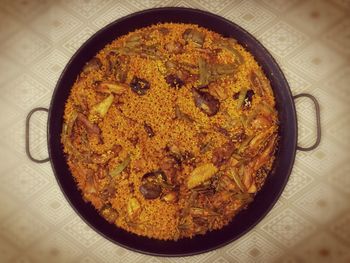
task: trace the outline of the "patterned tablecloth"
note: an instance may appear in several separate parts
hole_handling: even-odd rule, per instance
[[[166,0],[129,1],[95,0],[54,1],[44,0],[2,0],[0,7],[0,179],[0,262],[178,262],[350,262],[350,142],[350,116],[349,112],[350,92],[350,0],[321,1],[282,0],[250,1],[222,1],[200,0],[188,1]],[[94,232],[78,217],[60,192],[49,163],[37,165],[27,159],[24,152],[24,128],[25,118],[30,109],[39,106],[48,107],[55,84],[64,66],[75,51],[92,34],[113,20],[134,12],[157,6],[183,6],[207,10],[232,20],[246,29],[259,39],[275,57],[285,73],[294,94],[308,92],[316,96],[321,105],[323,138],[320,146],[312,152],[298,152],[295,165],[287,186],[278,202],[268,216],[251,231],[240,239],[220,249],[196,256],[183,258],[157,258],[129,251],[113,244]],[[299,143],[305,145],[315,140],[315,122],[313,105],[308,100],[300,99],[297,103],[300,136]],[[48,115],[39,113],[32,120],[32,151],[39,157],[47,157],[45,124]]]

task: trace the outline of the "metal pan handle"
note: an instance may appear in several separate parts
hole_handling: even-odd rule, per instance
[[[43,159],[37,159],[33,157],[30,151],[30,142],[29,138],[30,120],[32,116],[35,112],[41,111],[48,112],[48,108],[38,107],[33,109],[28,113],[28,114],[26,118],[25,133],[25,146],[26,154],[31,161],[38,163],[44,163],[49,161],[49,158]]]
[[[310,151],[315,149],[316,148],[317,148],[321,141],[321,130],[320,111],[320,107],[318,102],[316,98],[310,94],[304,93],[303,93],[293,96],[294,100],[301,97],[306,97],[312,100],[314,104],[315,108],[316,118],[316,128],[317,136],[316,140],[314,144],[308,147],[304,147],[297,145],[297,150],[304,151]]]

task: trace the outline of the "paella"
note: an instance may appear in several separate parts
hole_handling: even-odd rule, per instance
[[[101,50],[87,63],[77,77],[65,106],[64,121],[61,138],[68,165],[84,199],[92,204],[102,217],[112,224],[135,234],[162,240],[178,240],[220,229],[229,223],[241,210],[246,208],[263,185],[273,166],[275,152],[278,144],[278,119],[273,91],[266,76],[252,55],[233,38],[229,38],[194,24],[162,23],[136,30],[116,39]]]

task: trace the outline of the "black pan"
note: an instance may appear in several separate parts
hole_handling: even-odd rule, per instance
[[[93,229],[108,239],[121,246],[137,252],[161,256],[186,256],[206,252],[225,245],[237,239],[254,227],[271,209],[281,194],[286,184],[292,169],[297,149],[302,150],[311,150],[317,147],[320,141],[319,107],[315,98],[308,94],[300,94],[296,97],[304,96],[310,98],[315,103],[318,135],[317,140],[311,147],[303,148],[297,146],[297,121],[294,100],[287,82],[280,68],[266,49],[249,33],[234,23],[216,15],[199,10],[183,8],[160,8],[138,12],[117,20],[99,31],[83,44],[70,60],[63,71],[54,91],[49,110],[42,108],[36,108],[28,114],[26,126],[26,151],[30,159],[36,162],[45,162],[50,160],[55,175],[63,193],[78,215]],[[192,239],[185,238],[178,241],[160,241],[138,236],[127,232],[108,223],[96,211],[89,203],[84,202],[68,168],[60,140],[60,135],[62,130],[64,106],[72,86],[83,66],[88,61],[101,49],[108,43],[118,37],[136,29],[161,22],[177,22],[197,24],[221,34],[226,37],[233,37],[251,52],[262,67],[271,84],[274,91],[280,124],[279,130],[280,140],[274,168],[270,174],[263,188],[256,196],[254,202],[250,204],[248,208],[237,215],[230,224],[220,230],[211,232],[201,236],[197,236]],[[49,158],[44,160],[38,160],[31,156],[29,149],[29,121],[32,114],[40,110],[48,111],[48,128],[47,135]]]

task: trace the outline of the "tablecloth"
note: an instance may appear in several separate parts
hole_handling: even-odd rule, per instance
[[[192,262],[350,262],[350,160],[349,156],[350,142],[350,88],[350,0],[321,1],[281,0],[248,1],[228,0],[221,1],[201,0],[186,1],[170,0],[123,1],[101,0],[64,0],[60,1],[38,0],[4,0],[0,7],[0,262]],[[322,142],[318,148],[310,152],[297,152],[296,161],[288,184],[279,200],[272,210],[255,228],[238,240],[212,252],[186,258],[161,258],[143,255],[120,247],[106,240],[87,226],[73,210],[63,196],[55,179],[49,163],[39,165],[27,160],[24,149],[24,128],[26,114],[33,108],[39,106],[48,107],[56,81],[70,57],[84,41],[99,29],[116,19],[137,11],[158,6],[182,6],[206,10],[220,15],[240,25],[260,40],[275,58],[285,73],[294,95],[304,92],[312,93],[321,104]],[[299,145],[309,145],[315,140],[315,125],[314,108],[311,102],[305,99],[301,99],[296,102],[298,114]],[[46,134],[47,113],[37,113],[31,121],[31,145],[33,154],[43,158],[47,157]]]

